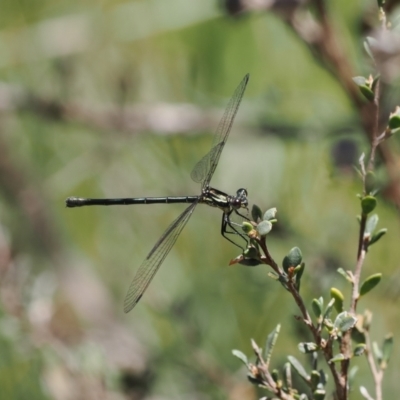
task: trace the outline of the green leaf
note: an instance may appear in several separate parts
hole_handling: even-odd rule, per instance
[[[323,303],[323,299],[322,297],[319,299],[313,299],[312,302],[312,309],[314,313],[314,314],[318,319],[322,315]]]
[[[372,348],[375,358],[379,361],[377,362],[381,363],[383,356],[383,354],[381,350],[376,342],[373,342],[372,344]]]
[[[298,348],[300,352],[305,353],[312,353],[318,349],[318,345],[316,343],[310,342],[302,342],[298,344]]]
[[[343,311],[343,307],[344,297],[342,293],[339,289],[333,287],[330,290],[330,294],[332,299],[333,297],[335,300],[334,306],[337,312],[339,313]]]
[[[232,354],[236,357],[240,359],[247,367],[248,364],[248,359],[246,355],[240,351],[235,349],[233,351],[232,349]]]
[[[342,354],[340,353],[338,354],[329,360],[329,363],[335,362],[339,362],[345,360],[345,356]]]
[[[324,320],[329,318],[331,314],[335,301],[335,300],[333,297],[328,304],[323,317]]]
[[[274,280],[279,280],[280,278],[280,277],[277,273],[273,271],[269,271],[267,274],[268,277]]]
[[[375,287],[380,281],[382,277],[382,273],[378,273],[371,275],[367,278],[364,281],[361,286],[360,291],[360,296],[363,296]]]
[[[321,389],[319,388],[313,392],[313,399],[316,400],[324,400],[326,395],[326,393],[325,389]]]
[[[369,246],[370,246],[375,243],[383,236],[386,234],[387,230],[386,228],[382,228],[376,233],[372,236],[369,242]]]
[[[390,117],[388,125],[391,130],[400,128],[400,116],[399,114],[395,114]]]
[[[369,330],[371,325],[373,316],[372,312],[367,309],[366,309],[362,317],[362,329],[365,330]]]
[[[371,102],[374,100],[374,93],[368,86],[364,85],[358,87],[360,91],[367,100]]]
[[[295,267],[301,263],[302,259],[302,255],[301,250],[297,247],[293,247],[289,252],[284,258],[282,263],[283,269],[284,269],[286,273],[290,267]]]
[[[243,222],[241,227],[243,231],[247,234],[251,232],[253,229],[254,231],[254,226],[250,223],[246,221]]]
[[[354,356],[360,356],[364,353],[366,348],[366,344],[364,343],[360,343],[362,344],[359,344],[355,347],[353,352]]]
[[[362,212],[366,215],[372,212],[375,208],[377,204],[377,201],[375,197],[370,195],[366,195],[368,196],[363,197],[361,201]]]
[[[367,79],[365,77],[361,76],[357,76],[352,78],[352,80],[355,82],[357,86],[361,86],[366,85]]]
[[[359,388],[361,395],[365,398],[363,399],[369,400],[373,400],[372,396],[370,396],[367,390],[364,386],[360,386],[360,388]]]
[[[294,271],[296,280],[295,285],[298,291],[300,291],[300,288],[301,278],[304,272],[305,268],[305,264],[303,261],[301,264],[296,267]]]
[[[283,375],[284,385],[288,388],[290,389],[292,387],[291,368],[291,364],[288,362],[286,362],[283,367]]]
[[[344,277],[347,281],[351,283],[353,282],[353,278],[351,274],[347,271],[346,272],[343,268],[339,268],[338,267],[337,272]]]
[[[264,356],[266,364],[268,365],[270,361],[274,347],[278,338],[280,332],[280,328],[281,326],[279,323],[274,330],[268,335],[265,346],[264,352]]]
[[[320,373],[319,371],[313,370],[311,373],[310,379],[311,381],[311,387],[314,391],[316,389],[320,382],[320,377],[321,379]]]
[[[277,211],[277,209],[275,208],[271,208],[265,212],[263,216],[263,220],[269,220],[267,221],[274,219],[276,215]]]
[[[392,353],[393,347],[393,338],[392,334],[388,334],[385,338],[383,343],[382,350],[382,358],[381,365],[380,365],[382,369],[386,369],[387,365],[388,362]]]
[[[310,379],[306,371],[299,361],[294,357],[292,356],[288,356],[288,359],[289,361],[292,366],[301,377],[307,382],[309,382],[309,378]]]
[[[363,316],[361,316],[362,321],[357,321],[357,323],[351,333],[351,337],[353,341],[359,344],[361,343],[365,343],[366,340],[365,335],[362,329]]]
[[[370,86],[373,91],[375,91],[376,86],[380,79],[380,74],[378,74],[373,78],[372,83]]]
[[[375,229],[378,223],[379,219],[378,215],[376,214],[372,214],[368,219],[366,224],[365,233],[371,235]]]
[[[388,126],[391,131],[392,134],[398,131],[400,127],[400,107],[398,106],[396,106],[396,108],[393,113],[390,113],[389,117]]]
[[[326,374],[324,370],[320,369],[319,371],[320,375],[320,384],[324,386],[326,386],[328,380],[328,376]]]
[[[357,321],[357,318],[346,311],[339,313],[334,323],[334,327],[343,333],[353,328]]]
[[[273,377],[274,382],[278,382],[279,380],[279,371],[277,369],[273,369],[271,373],[272,379]]]
[[[258,224],[256,229],[260,236],[265,236],[271,231],[272,227],[272,223],[269,221],[263,220]]]
[[[255,385],[260,385],[260,383],[261,383],[259,378],[255,376],[251,373],[248,373],[247,376],[247,380],[248,378],[249,382]]]
[[[261,209],[257,205],[253,205],[252,207],[251,214],[254,222],[257,222],[262,219],[262,213]]]

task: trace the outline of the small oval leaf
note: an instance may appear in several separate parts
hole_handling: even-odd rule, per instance
[[[297,247],[293,247],[289,252],[284,258],[282,263],[283,269],[284,269],[286,273],[290,267],[295,267],[300,264],[301,264],[302,259],[302,255],[301,250]]]
[[[335,301],[335,300],[333,297],[328,304],[324,314],[323,319],[326,319],[330,317]]]
[[[335,328],[342,332],[345,332],[349,330],[354,327],[357,321],[357,318],[346,311],[344,311],[338,315],[334,323],[334,328]]]
[[[364,85],[358,87],[360,91],[367,100],[371,102],[374,100],[374,93],[368,86]]]
[[[368,196],[363,197],[361,201],[362,212],[366,215],[372,212],[375,208],[377,204],[377,201],[375,197],[370,195],[366,195]]]
[[[369,246],[375,243],[383,236],[387,233],[387,229],[386,228],[382,228],[384,229],[381,229],[376,233],[372,236],[369,242]]]
[[[298,348],[300,352],[305,353],[312,353],[318,349],[318,347],[316,343],[310,342],[302,342],[298,344]]]
[[[262,213],[261,208],[254,204],[252,207],[251,214],[254,222],[257,222],[262,219]]]
[[[268,221],[275,218],[277,211],[277,209],[275,208],[271,208],[265,212],[263,216],[263,220],[268,220]]]
[[[390,113],[388,125],[391,130],[392,130],[400,128],[400,107],[397,106],[393,113]]]
[[[361,86],[366,85],[366,83],[367,79],[365,77],[361,76],[357,76],[352,78],[353,82],[355,82],[357,86]]]
[[[232,354],[236,357],[240,359],[247,367],[248,364],[248,359],[246,355],[242,352],[238,350],[234,349],[233,351],[232,349]]]
[[[272,227],[272,223],[269,221],[263,220],[258,224],[256,229],[260,236],[265,236],[271,231]]]
[[[364,386],[360,386],[360,391],[361,395],[365,398],[363,399],[369,400],[373,400],[372,396],[369,395],[368,391]]]
[[[342,354],[340,353],[338,354],[329,360],[329,363],[335,362],[339,362],[345,360],[345,356]]]
[[[312,302],[312,309],[314,313],[314,314],[318,319],[322,314],[322,305],[318,299],[313,299]]]
[[[381,363],[383,356],[383,354],[381,350],[376,342],[373,342],[372,344],[372,348],[375,358],[379,361],[377,362]]]
[[[360,296],[363,296],[375,287],[380,281],[382,277],[382,273],[377,273],[368,277],[362,284],[360,290]]]
[[[254,231],[254,226],[250,223],[246,221],[245,220],[242,224],[241,229],[242,227],[242,229],[246,234],[252,231],[253,229]]]
[[[365,233],[371,235],[375,229],[378,223],[379,219],[378,215],[376,214],[372,214],[368,219],[366,224]]]
[[[337,312],[339,313],[343,311],[343,309],[344,297],[342,293],[339,289],[333,287],[330,290],[330,294],[332,299],[333,297],[335,300],[334,306]]]
[[[304,272],[305,268],[305,264],[303,261],[301,264],[296,267],[294,271],[296,283],[295,281],[296,290],[300,292],[300,288],[301,278]]]
[[[352,276],[347,272],[349,271],[345,271],[343,268],[339,268],[338,267],[337,272],[345,278],[348,282],[352,283],[353,281]]]
[[[309,378],[310,379],[305,369],[301,364],[296,358],[292,356],[288,356],[288,359],[290,363],[292,366],[301,377],[307,382],[309,382]]]
[[[267,365],[268,365],[272,355],[273,350],[280,332],[280,328],[281,326],[279,323],[274,330],[268,335],[265,346],[264,353],[264,358]]]
[[[384,342],[382,348],[382,356],[381,369],[385,369],[392,353],[393,347],[393,338],[392,334],[389,334],[385,337]]]
[[[321,376],[319,371],[315,370],[314,369],[311,373],[310,379],[311,381],[311,388],[315,390],[320,382]]]
[[[326,395],[326,391],[323,389],[318,389],[313,392],[313,399],[316,400],[324,400]]]
[[[354,356],[360,356],[364,353],[366,348],[366,344],[364,343],[360,343],[362,344],[358,344],[354,349],[354,353],[353,351]]]

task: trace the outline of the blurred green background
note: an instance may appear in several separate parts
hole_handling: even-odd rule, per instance
[[[332,285],[341,289],[349,302],[350,287],[336,272],[336,268],[354,269],[357,246],[357,221],[361,184],[353,168],[362,152],[369,149],[360,116],[363,100],[350,94],[339,74],[311,44],[298,36],[287,14],[266,7],[233,15],[240,2],[205,0],[199,3],[180,0],[94,1],[2,0],[0,19],[0,235],[1,306],[0,311],[0,398],[8,399],[254,399],[267,394],[255,390],[246,379],[246,372],[230,352],[234,347],[251,355],[250,337],[263,346],[266,335],[279,323],[283,324],[272,364],[279,369],[291,353],[309,367],[310,360],[299,353],[297,342],[311,339],[293,316],[299,313],[290,295],[268,276],[266,267],[227,266],[239,251],[220,236],[221,211],[200,205],[138,306],[127,316],[122,310],[124,296],[136,269],[167,226],[186,206],[182,205],[66,209],[65,197],[126,197],[130,196],[197,195],[200,187],[189,178],[192,167],[210,148],[213,132],[234,89],[248,71],[251,77],[230,138],[211,184],[232,195],[240,187],[247,187],[250,201],[265,209],[277,206],[279,222],[269,237],[269,249],[278,262],[293,246],[300,246],[307,266],[301,289],[308,306],[314,297],[327,296]],[[359,313],[369,308],[374,314],[373,339],[380,343],[387,332],[399,335],[399,216],[393,201],[382,195],[379,200],[380,227],[388,227],[388,235],[370,250],[362,275],[383,271],[383,282],[359,304]],[[354,76],[373,72],[361,42],[376,21],[375,2],[338,1],[329,5],[328,14]],[[359,369],[351,399],[361,399],[357,386],[364,385],[373,393],[372,379],[364,358],[353,360]],[[387,397],[398,388],[399,353],[396,349],[383,383]],[[394,75],[386,82],[383,115],[398,103],[399,77]],[[295,1],[292,10],[300,18],[311,18],[307,3],[299,10]],[[385,164],[378,165],[378,175],[386,180]],[[392,138],[390,143],[396,155],[399,140]]]

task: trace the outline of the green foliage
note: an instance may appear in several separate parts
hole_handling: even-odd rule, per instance
[[[337,312],[339,313],[343,311],[343,308],[344,296],[340,290],[336,288],[331,288],[330,291],[331,298],[335,299],[334,306]]]
[[[358,319],[346,311],[343,311],[337,316],[334,322],[334,328],[338,330],[342,333],[346,332],[354,327]]]
[[[372,102],[374,99],[374,93],[372,89],[371,88],[372,84],[372,80],[370,78],[366,79],[365,77],[359,76],[358,77],[354,77],[353,80],[359,88],[359,89],[362,94],[368,101]]]
[[[264,220],[257,225],[257,231],[260,236],[266,236],[272,229],[272,224],[270,221]]]
[[[361,205],[363,214],[367,214],[366,215],[372,212],[375,208],[377,204],[376,198],[372,196],[368,195],[368,196],[363,197],[361,201]]]
[[[301,264],[302,260],[302,255],[301,250],[297,247],[293,247],[289,252],[284,258],[282,262],[282,265],[285,271],[288,272],[289,268],[294,267],[295,267]]]
[[[393,338],[392,334],[390,334],[385,337],[382,348],[382,358],[380,362],[380,366],[382,369],[386,369],[387,367],[388,362],[392,354],[393,350]]]
[[[354,356],[362,356],[360,355],[364,354],[366,348],[366,344],[362,343],[357,345],[356,345],[353,352]]]
[[[273,351],[277,341],[280,331],[281,326],[277,325],[275,329],[269,334],[267,338],[263,355],[266,363],[268,365],[271,359]]]
[[[252,207],[251,214],[254,221],[257,222],[262,219],[262,212],[260,208],[255,203]]]
[[[378,273],[374,274],[365,279],[360,288],[360,296],[363,296],[374,288],[380,281],[382,277],[382,273]]]
[[[323,298],[321,297],[318,299],[313,299],[312,303],[312,307],[314,314],[318,319],[321,317],[323,308]]]

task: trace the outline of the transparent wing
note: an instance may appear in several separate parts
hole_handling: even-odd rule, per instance
[[[193,169],[191,173],[191,177],[195,182],[202,183],[206,177],[207,173],[210,169],[210,160],[213,159],[219,150],[218,150],[221,146],[221,144],[217,145],[213,147],[212,148],[201,160],[200,159]],[[204,187],[204,185],[201,186]]]
[[[154,276],[176,241],[179,235],[191,216],[198,202],[197,200],[196,202],[191,204],[177,219],[172,222],[154,246],[137,271],[125,297],[124,306],[125,313],[128,313],[138,302],[149,285]]]
[[[214,173],[221,154],[230,132],[235,117],[245,90],[249,80],[249,74],[246,74],[234,93],[228,104],[223,116],[217,128],[214,138],[213,144],[210,151],[196,164],[191,174],[192,179],[197,182],[201,182],[203,188],[209,184]]]

